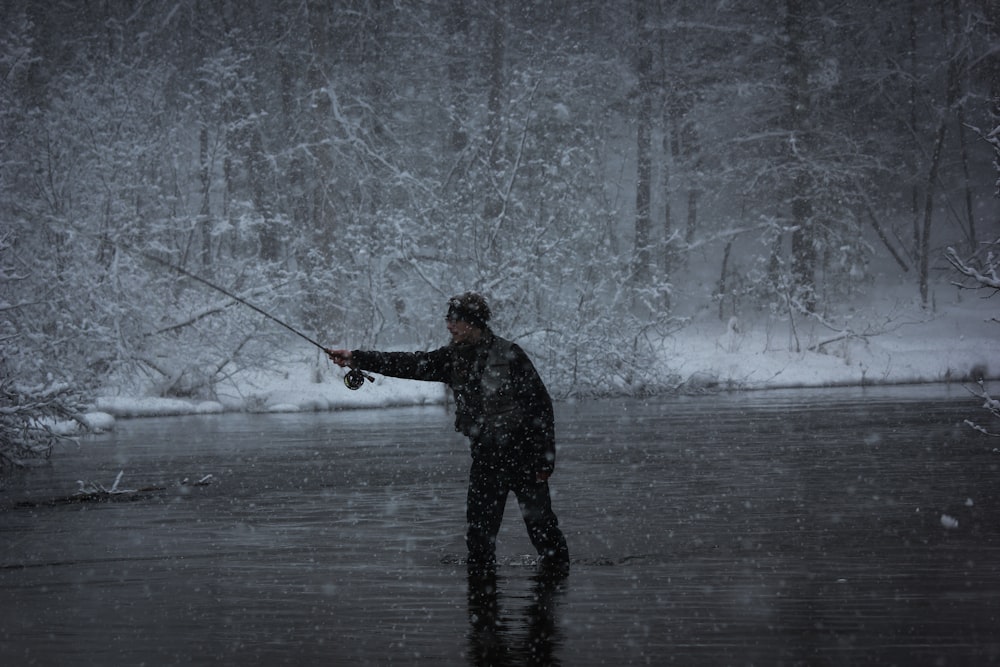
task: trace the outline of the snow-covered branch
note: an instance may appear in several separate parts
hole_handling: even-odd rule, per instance
[[[1000,290],[1000,258],[991,251],[987,253],[985,261],[979,269],[970,261],[961,259],[954,248],[948,247],[945,255],[950,264],[960,273],[973,281],[972,285],[961,283],[954,283],[958,286],[967,289],[989,288],[995,290]],[[1000,244],[999,238],[993,245]]]
[[[77,396],[67,383],[52,382],[47,385],[34,387],[19,386],[10,378],[0,380],[0,469],[13,466],[17,467],[25,465],[30,459],[47,458],[56,442],[70,438],[53,427],[59,422],[72,421],[84,428],[89,428],[86,422],[80,415]]]
[[[816,343],[809,348],[810,351],[819,351],[826,346],[847,339],[855,339],[867,342],[872,338],[891,333],[904,326],[916,323],[912,321],[906,322],[899,319],[899,313],[890,312],[880,321],[872,321],[866,322],[863,328],[857,329],[847,326],[840,326],[819,313],[809,313],[809,317],[832,332],[831,336]]]
[[[988,392],[985,386],[985,381],[981,380],[978,383],[979,391],[969,389],[970,393],[984,401],[982,407],[990,413],[995,420],[1000,420],[1000,400],[992,397]],[[965,420],[966,424],[975,430],[985,435],[1000,437],[1000,432],[995,432],[984,426],[972,420]]]

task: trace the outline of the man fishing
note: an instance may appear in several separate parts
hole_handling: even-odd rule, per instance
[[[569,550],[552,507],[548,481],[555,467],[554,419],[551,398],[531,361],[519,346],[494,334],[488,324],[492,313],[483,296],[469,291],[449,299],[446,320],[452,343],[430,352],[388,352],[353,350],[325,350],[335,364],[395,377],[445,383],[453,390],[456,404],[455,428],[469,438],[472,458],[467,499],[467,530],[468,566],[470,573],[492,573],[495,569],[496,538],[500,528],[508,494],[514,491],[531,541],[540,556],[540,564],[546,573],[568,574]]]

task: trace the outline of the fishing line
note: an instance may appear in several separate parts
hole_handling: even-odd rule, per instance
[[[153,255],[142,252],[144,257],[215,290],[262,315],[324,351],[327,350],[324,346],[306,334],[285,322],[276,316],[266,311],[245,299],[212,282],[185,269]]]
[[[328,352],[327,348],[309,336],[279,318],[247,300],[212,282],[179,266],[150,253],[130,246],[119,241],[111,241],[112,244],[127,251],[132,252],[221,293],[239,303],[249,308],[293,333],[326,353]],[[344,376],[344,383],[347,388],[353,390],[361,389],[365,381],[374,382],[374,378],[357,369],[352,369]]]

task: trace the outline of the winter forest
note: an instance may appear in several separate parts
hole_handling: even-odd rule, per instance
[[[997,202],[1000,101],[1000,4],[993,0],[717,0],[344,0],[171,0],[87,0],[47,3],[7,0],[0,34],[0,332],[3,413],[70,415],[94,390],[117,378],[138,378],[164,396],[211,396],[215,386],[243,368],[277,367],[301,341],[238,303],[163,265],[163,261],[218,284],[332,347],[440,346],[446,298],[472,288],[489,296],[504,335],[529,344],[551,375],[556,396],[600,395],[610,375],[642,393],[667,384],[649,362],[658,342],[683,328],[694,312],[794,320],[835,317],[857,291],[872,288],[875,273],[902,275],[926,308],[934,308],[930,284],[955,268],[988,277],[1000,230]]]

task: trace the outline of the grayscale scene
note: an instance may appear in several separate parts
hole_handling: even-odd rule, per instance
[[[0,665],[687,666],[1000,665],[1000,178],[1000,4],[994,0],[763,1],[618,0],[218,0],[0,0]]]

